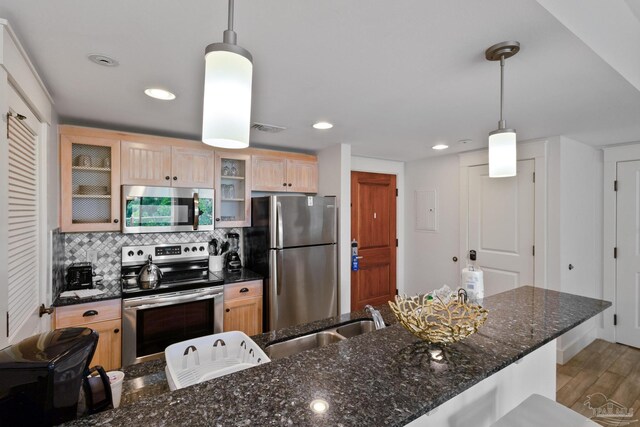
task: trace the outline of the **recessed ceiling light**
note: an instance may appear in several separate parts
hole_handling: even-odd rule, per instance
[[[448,148],[448,145],[442,144],[439,144],[432,146],[432,149],[437,150],[443,150]]]
[[[315,412],[319,414],[325,413],[328,409],[329,405],[327,401],[322,399],[314,399],[310,404],[310,408]]]
[[[322,130],[331,129],[333,126],[333,124],[328,122],[321,122],[323,121],[313,124],[313,128],[320,130]]]
[[[149,96],[156,99],[165,100],[172,100],[176,98],[176,95],[166,90],[158,88],[147,88],[149,89],[145,89],[144,93]]]
[[[95,63],[99,65],[110,67],[114,67],[118,65],[119,65],[118,61],[112,58],[105,55],[97,54],[90,54],[89,56],[88,54],[88,59]]]

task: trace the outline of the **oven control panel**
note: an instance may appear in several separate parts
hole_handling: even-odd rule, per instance
[[[164,246],[156,247],[155,250],[155,256],[174,255],[178,255],[182,254],[182,247],[178,245],[176,246]]]
[[[157,245],[137,246],[123,246],[121,250],[121,255],[122,265],[131,265],[143,263],[147,261],[150,254],[154,263],[163,262],[178,262],[181,260],[204,259],[209,257],[208,246],[208,242],[194,242],[190,243],[168,244]]]

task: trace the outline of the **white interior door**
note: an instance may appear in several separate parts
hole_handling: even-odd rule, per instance
[[[479,264],[484,271],[484,279],[485,297],[521,286],[534,284],[534,263],[535,185],[533,177],[535,169],[535,161],[531,159],[518,161],[517,176],[508,178],[489,178],[487,165],[468,167],[468,250],[476,250]]]
[[[617,237],[616,281],[617,317],[616,338],[618,342],[640,348],[640,161],[617,162],[617,178],[618,183],[617,200]]]

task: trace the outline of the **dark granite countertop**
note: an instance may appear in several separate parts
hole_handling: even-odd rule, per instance
[[[121,289],[120,280],[116,281],[104,281],[99,284],[94,285],[94,289],[99,289],[104,291],[104,293],[93,297],[83,298],[63,298],[58,295],[51,306],[58,307],[88,303],[113,299],[121,299]]]
[[[523,287],[485,298],[484,305],[490,312],[487,322],[477,333],[462,341],[446,347],[436,360],[431,355],[429,345],[410,334],[399,325],[388,308],[380,307],[389,327],[275,361],[173,392],[162,392],[117,409],[74,421],[70,425],[86,426],[93,425],[214,425],[219,426],[255,425],[336,426],[374,425],[401,426],[419,417],[609,307],[610,302],[530,287]],[[362,311],[252,337],[260,346],[368,316]],[[146,366],[131,367],[128,374],[141,373],[159,376],[165,364],[157,362]],[[322,415],[311,412],[309,405],[313,399],[323,399],[329,403],[329,410]]]
[[[238,283],[257,280],[262,280],[263,276],[245,268],[243,268],[238,271],[234,272],[229,272],[225,270],[220,272],[216,272],[217,275],[223,278],[225,284],[229,284]]]

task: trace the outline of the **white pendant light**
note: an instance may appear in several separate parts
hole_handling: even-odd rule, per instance
[[[205,74],[203,113],[202,142],[215,147],[237,149],[249,147],[251,103],[252,75],[252,56],[248,51],[236,44],[237,36],[233,29],[234,0],[229,0],[228,19],[228,28],[223,34],[223,42],[207,45],[205,52],[205,61],[206,65]]]
[[[516,176],[517,170],[516,131],[513,129],[506,129],[506,122],[503,118],[504,84],[504,65],[506,59],[516,54],[520,49],[520,44],[516,41],[507,41],[492,46],[487,49],[485,53],[486,59],[490,61],[500,61],[501,72],[500,95],[500,119],[498,129],[489,134],[489,176],[493,178],[506,177]]]

